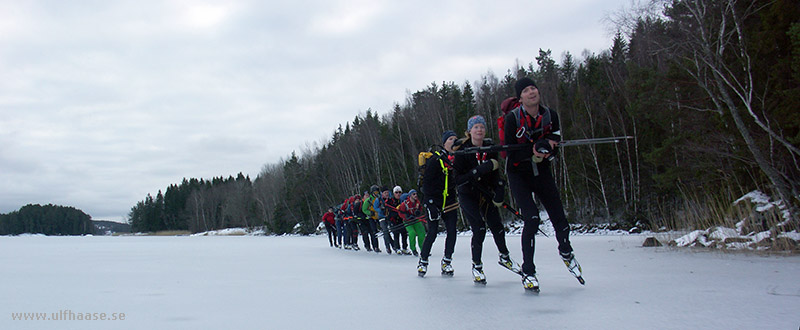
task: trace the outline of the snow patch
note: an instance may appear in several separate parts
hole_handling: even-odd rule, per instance
[[[698,237],[699,237],[706,234],[706,231],[702,230],[696,230],[694,231],[689,233],[681,237],[674,240],[673,241],[677,246],[681,247],[688,246],[693,243],[697,241]]]
[[[721,227],[716,227],[709,235],[708,233],[708,238],[712,240],[724,240],[730,237],[739,237],[739,233],[736,229]]]
[[[721,227],[714,227],[707,230],[695,230],[669,242],[670,246],[685,247],[698,247],[700,246],[712,248],[729,249],[740,250],[744,249],[757,250],[767,250],[773,247],[774,240],[770,231],[766,231],[755,234],[745,235],[738,235],[736,229]],[[784,238],[792,240],[796,242],[795,246],[800,246],[800,233],[794,231],[792,232],[778,234],[777,238]]]
[[[770,198],[764,193],[760,191],[756,190],[748,193],[736,200],[733,204],[737,204],[744,200],[749,200],[751,203],[759,205],[770,204]]]
[[[767,231],[765,231],[756,234],[752,236],[754,242],[758,243],[765,239],[769,239],[767,238],[771,237],[771,232]]]
[[[796,230],[794,231],[780,234],[778,237],[784,237],[789,238],[796,241],[800,241],[800,232],[799,234]]]
[[[47,235],[39,233],[35,234],[28,233],[24,233],[22,234],[16,235],[14,236],[21,237],[44,237]]]
[[[264,229],[258,228],[259,229],[241,228],[225,228],[227,229],[216,230],[204,232],[193,234],[190,236],[261,236],[265,235]]]
[[[769,196],[762,192],[757,190],[755,190],[746,194],[738,199],[733,203],[735,205],[742,201],[747,200],[756,205],[755,210],[760,213],[762,213],[770,210],[774,207],[777,207],[780,211],[781,217],[785,220],[784,223],[790,220],[790,214],[788,209],[782,200],[771,202]]]

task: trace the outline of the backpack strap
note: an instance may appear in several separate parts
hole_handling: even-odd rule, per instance
[[[517,121],[518,127],[516,135],[518,142],[522,143],[529,142],[534,142],[533,136],[537,134],[541,136],[551,133],[552,127],[551,111],[547,106],[540,105],[540,114],[537,116],[535,124],[527,113],[523,113],[522,106],[515,109],[516,113],[515,118]]]

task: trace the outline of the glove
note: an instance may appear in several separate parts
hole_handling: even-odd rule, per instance
[[[505,194],[505,188],[504,190],[505,183],[502,179],[498,179],[497,185],[494,190],[494,196],[492,200],[493,204],[497,207],[499,208],[503,207]]]
[[[495,159],[490,159],[490,161],[485,162],[481,164],[476,167],[471,171],[472,175],[476,178],[495,170],[500,169],[500,163]]]
[[[438,220],[440,217],[441,213],[439,209],[435,204],[436,203],[432,200],[434,199],[430,199],[426,201],[426,207],[428,214],[428,218],[431,220]]]
[[[544,139],[540,139],[534,144],[535,150],[540,153],[546,155],[546,159],[550,161],[553,161],[555,157],[555,154],[552,146],[549,141],[550,140]]]

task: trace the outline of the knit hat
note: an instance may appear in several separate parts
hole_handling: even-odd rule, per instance
[[[408,192],[409,194],[409,195],[417,193],[418,192],[414,189],[412,189]]]
[[[484,117],[483,117],[479,115],[475,115],[468,120],[467,127],[467,131],[470,131],[471,129],[474,125],[479,123],[484,125],[485,128],[487,126]]]
[[[454,131],[450,130],[446,130],[442,135],[442,144],[444,145],[445,142],[452,136],[456,136],[457,138],[457,134]]]
[[[515,83],[515,87],[516,97],[518,98],[520,97],[522,92],[525,88],[529,86],[533,86],[536,88],[538,88],[533,80],[527,77],[525,77],[520,79]]]
[[[396,186],[393,188],[393,192],[401,192],[402,194],[402,188],[400,186]]]

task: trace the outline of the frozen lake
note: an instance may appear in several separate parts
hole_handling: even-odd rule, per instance
[[[583,267],[586,286],[581,286],[568,272],[558,257],[554,238],[537,237],[537,268],[542,291],[538,296],[523,291],[519,276],[497,266],[497,251],[490,236],[486,239],[483,257],[488,283],[485,287],[473,285],[470,273],[469,236],[459,236],[454,257],[455,277],[440,277],[438,267],[444,238],[437,239],[431,259],[432,269],[424,279],[416,275],[417,258],[329,248],[325,237],[52,237],[0,237],[0,329],[461,329],[797,329],[800,325],[800,257],[777,257],[641,247],[645,236],[576,236],[572,238],[577,258]],[[521,261],[518,235],[507,237],[514,260]],[[79,315],[99,319],[102,313],[117,320],[77,320]],[[47,320],[18,320],[27,317]]]

